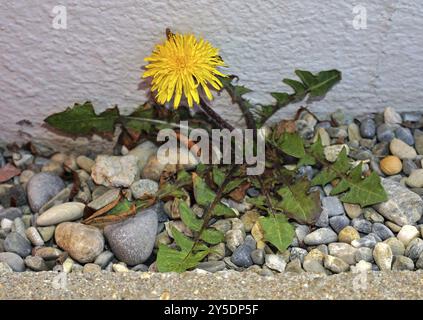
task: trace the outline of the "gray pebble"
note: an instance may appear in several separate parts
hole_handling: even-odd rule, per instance
[[[202,262],[196,267],[199,269],[205,270],[212,273],[224,270],[225,268],[226,270],[226,263],[222,261],[205,261],[207,262]]]
[[[4,242],[4,247],[7,252],[11,252],[15,253],[24,258],[29,255],[31,254],[32,247],[30,242],[26,239],[16,232],[11,232],[6,238]]]
[[[329,225],[329,217],[328,212],[329,211],[323,210],[320,215],[315,224],[315,226],[322,228],[328,227]]]
[[[367,235],[357,240],[353,240],[351,243],[352,246],[358,248],[365,247],[370,248],[374,248],[377,243],[377,241],[373,235]]]
[[[413,261],[417,261],[417,260],[423,252],[423,240],[419,238],[417,238],[413,240],[407,245],[405,252],[405,256],[413,260]]]
[[[402,171],[403,169],[404,174],[409,175],[415,170],[418,169],[418,168],[414,161],[410,159],[404,159],[402,162],[403,167]]]
[[[355,253],[355,258],[356,262],[363,260],[367,262],[372,262],[374,261],[373,254],[373,250],[370,248],[364,247],[360,247],[359,249],[358,247]]]
[[[29,268],[34,271],[45,271],[49,270],[48,266],[42,258],[37,256],[27,256],[24,261],[25,261],[25,265]]]
[[[397,271],[405,271],[403,270],[413,271],[414,269],[414,262],[410,258],[403,256],[396,256],[395,255],[394,260],[392,267],[392,270]]]
[[[148,266],[144,264],[141,264],[137,265],[130,269],[133,271],[140,272],[147,272],[148,270]]]
[[[329,196],[331,197],[322,198],[322,205],[323,211],[327,211],[329,217],[331,217],[344,214],[344,208],[340,200],[336,197]]]
[[[231,262],[240,267],[244,267],[245,268],[249,267],[254,264],[251,255],[251,254],[254,249],[249,245],[245,243],[236,248],[231,257]]]
[[[1,209],[0,210],[0,220],[5,219],[13,220],[17,218],[22,217],[23,214],[21,209],[12,207],[13,208]]]
[[[370,139],[374,137],[376,133],[376,126],[374,120],[369,118],[367,118],[363,120],[360,125],[360,133],[363,138],[367,138]]]
[[[304,243],[308,245],[316,245],[325,244],[338,241],[337,240],[337,235],[332,229],[328,228],[321,228],[314,231],[307,235],[304,239]]]
[[[402,127],[398,127],[395,131],[396,138],[400,139],[401,140],[411,146],[414,145],[414,139],[410,129]]]
[[[298,259],[303,263],[305,256],[309,253],[305,249],[297,247],[293,247],[290,252],[290,260],[292,261],[296,259]]]
[[[343,229],[350,224],[350,220],[344,215],[339,215],[341,216],[336,216],[332,217],[329,219],[329,223],[333,230],[337,233],[338,233]]]
[[[353,218],[351,225],[358,231],[365,234],[370,234],[368,233],[372,232],[372,223],[362,218],[355,218],[354,220]]]
[[[391,230],[383,224],[381,223],[374,223],[372,227],[372,232],[379,236],[380,237],[382,241],[395,236]]]
[[[14,253],[10,252],[2,252],[4,253],[0,253],[0,262],[3,262],[7,264],[13,271],[17,272],[21,272],[25,271],[25,264],[23,259],[18,255]]]
[[[265,260],[265,254],[263,249],[256,249],[251,252],[251,257],[254,264],[259,265],[263,265]]]
[[[94,263],[98,265],[103,269],[113,260],[114,256],[114,254],[110,251],[104,251],[95,259]]]
[[[395,135],[391,126],[387,124],[381,124],[377,129],[377,137],[380,142],[390,142],[394,137],[395,139]]]

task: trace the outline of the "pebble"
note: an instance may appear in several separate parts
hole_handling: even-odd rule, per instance
[[[252,210],[245,212],[240,218],[244,226],[246,232],[251,232],[252,229],[255,223],[257,222],[261,215],[260,214],[260,213],[254,210]]]
[[[159,181],[162,173],[166,166],[166,165],[161,163],[157,157],[156,155],[152,155],[148,160],[142,171],[141,175],[143,178],[150,179],[155,181]]]
[[[391,152],[393,155],[398,157],[401,159],[415,159],[417,155],[417,153],[415,149],[404,142],[401,140],[396,138],[391,141],[391,142],[389,147]]]
[[[398,157],[394,156],[387,156],[381,160],[379,164],[380,168],[384,174],[389,175],[394,175],[400,173],[402,169],[402,163],[400,159]]]
[[[414,226],[410,225],[404,225],[401,229],[397,235],[398,240],[399,240],[407,247],[408,244],[414,239],[418,237],[419,237],[420,233],[418,229]]]
[[[329,218],[328,211],[324,210],[320,213],[319,217],[315,223],[315,226],[320,228],[324,228],[329,227]]]
[[[397,271],[413,271],[414,269],[414,262],[410,258],[403,256],[395,256],[394,261],[392,266],[392,270]]]
[[[1,229],[2,229],[8,232],[12,229],[13,225],[13,221],[7,218],[3,218],[0,223],[0,225]]]
[[[409,128],[399,127],[395,130],[395,137],[401,140],[407,144],[411,146],[414,145],[414,140],[413,135],[410,129]]]
[[[369,118],[365,118],[360,124],[360,131],[361,137],[366,138],[372,138],[375,136],[376,132],[376,125],[373,119]]]
[[[23,258],[31,254],[32,247],[31,244],[26,238],[22,237],[19,233],[15,232],[11,232],[6,238],[4,242],[4,247],[5,251],[10,252],[16,253],[17,254]]]
[[[0,220],[6,219],[13,220],[17,218],[22,217],[23,214],[21,209],[11,207],[13,208],[1,209],[0,210]]]
[[[356,240],[353,240],[351,243],[352,246],[356,248],[366,247],[369,248],[374,248],[377,242],[377,240],[374,236],[369,234],[370,235],[368,235]]]
[[[85,204],[78,202],[68,202],[53,207],[42,213],[37,219],[37,225],[43,227],[60,224],[60,223],[65,222],[77,220],[83,217],[83,213],[85,208]]]
[[[410,242],[407,246],[405,252],[405,256],[415,261],[418,259],[423,252],[423,240],[419,238],[416,238]]]
[[[132,184],[130,188],[132,193],[132,195],[135,199],[139,199],[146,196],[154,196],[157,192],[159,188],[159,186],[157,182],[152,180],[146,179],[140,179]]]
[[[395,138],[395,134],[394,133],[391,125],[385,124],[381,124],[377,129],[377,137],[380,142],[390,142]]]
[[[374,248],[373,255],[375,261],[377,265],[381,271],[391,270],[393,258],[393,254],[390,246],[385,243],[377,243]]]
[[[223,261],[205,261],[207,262],[202,262],[196,267],[199,269],[207,271],[213,273],[227,269],[226,268],[226,263]]]
[[[265,253],[263,249],[256,249],[251,252],[251,258],[254,264],[259,265],[263,265],[265,261]]]
[[[113,264],[112,266],[112,270],[117,273],[125,273],[130,271],[125,264],[121,263],[116,263],[118,264]]]
[[[373,223],[383,223],[385,220],[383,216],[379,214],[376,210],[370,207],[368,207],[364,209],[364,218],[369,221]]]
[[[369,221],[365,219],[361,218],[356,218],[351,221],[351,225],[359,232],[363,233],[368,234],[372,232],[372,223]]]
[[[415,148],[416,149],[418,154],[421,155],[423,155],[423,131],[421,130],[416,129],[414,132]]]
[[[324,259],[324,267],[333,272],[334,273],[339,273],[348,271],[350,267],[349,268],[349,264],[348,264],[341,259],[330,255],[326,255]]]
[[[306,272],[302,269],[301,261],[298,259],[294,259],[287,264],[285,268],[285,272],[289,272],[298,274]]]
[[[423,210],[423,201],[420,196],[403,186],[399,183],[385,178],[381,178],[383,186],[388,196],[388,201],[375,205],[374,207],[382,216],[400,226],[416,223],[422,216]]]
[[[60,249],[53,247],[38,247],[40,248],[36,248],[35,251],[34,255],[42,258],[46,261],[54,260],[59,258],[63,253]]]
[[[384,241],[384,243],[388,244],[391,248],[392,252],[394,256],[399,255],[404,255],[405,253],[405,247],[403,243],[396,238],[394,237],[395,238],[390,238]]]
[[[229,230],[225,235],[225,241],[227,246],[230,251],[234,252],[238,246],[239,247],[244,241],[245,236],[245,232],[243,230],[236,229],[234,230]],[[253,236],[257,242],[258,242],[257,238]]]
[[[355,240],[356,240],[360,239],[360,235],[358,231],[353,227],[351,226],[347,226],[339,232],[338,239],[339,242],[350,244]]]
[[[416,163],[412,160],[408,159],[404,159],[402,163],[403,169],[404,174],[408,176],[409,175],[415,170],[419,168],[417,167]]]
[[[357,262],[364,261],[369,262],[373,262],[374,260],[373,255],[373,251],[371,248],[363,247],[359,247],[361,248],[357,248],[355,254],[355,261]]]
[[[270,269],[281,273],[284,272],[284,271],[286,267],[286,263],[284,259],[280,256],[275,254],[266,254],[265,259],[265,265]]]
[[[416,268],[419,269],[423,269],[423,253],[419,258],[416,263]]]
[[[314,245],[327,244],[332,242],[336,242],[338,237],[337,235],[332,229],[328,228],[320,228],[308,234],[304,239],[304,243],[307,245]]]
[[[356,266],[351,266],[351,272],[356,273],[364,273],[368,272],[372,270],[372,264],[369,262],[362,260],[355,265]]]
[[[26,235],[27,237],[34,246],[42,246],[44,245],[44,241],[37,229],[35,227],[31,227],[26,230]]]
[[[95,165],[95,161],[83,155],[76,157],[76,162],[79,167],[84,170],[88,173],[91,174],[92,167]]]
[[[249,267],[254,264],[251,255],[252,252],[255,248],[250,245],[246,243],[243,244],[236,248],[231,257],[231,262],[240,267],[244,267],[245,268]]]
[[[38,173],[33,176],[28,182],[26,187],[28,200],[31,209],[34,213],[38,212],[40,208],[63,189],[65,188],[65,185],[60,177],[49,173]]]
[[[290,253],[290,260],[293,260],[298,259],[303,263],[305,257],[308,253],[307,250],[304,249],[299,247],[292,247]]]
[[[323,263],[325,255],[320,251],[316,249],[312,249],[307,255],[304,259],[303,266],[304,270],[308,272],[313,273],[327,274],[327,270],[324,268]]]
[[[105,251],[98,255],[97,257],[94,261],[94,263],[98,265],[103,269],[113,260],[114,256],[114,254],[110,251]]]
[[[81,263],[93,262],[98,255],[103,251],[104,245],[104,238],[100,230],[94,227],[77,223],[69,222],[65,222],[58,225],[55,231],[55,240],[58,246],[67,252],[72,258]]]
[[[88,263],[83,266],[83,273],[96,273],[101,272],[102,268],[98,265],[94,263]]]
[[[384,122],[388,124],[400,124],[402,123],[402,119],[400,114],[395,111],[394,108],[390,107],[386,107],[384,111]]]
[[[115,201],[119,198],[120,193],[120,189],[112,189],[108,190],[94,199],[94,200],[87,204],[88,207],[96,211],[102,208]]]
[[[55,230],[55,226],[50,226],[48,227],[37,227],[37,231],[39,232],[41,236],[45,243],[46,242],[47,242],[53,238]]]
[[[134,155],[120,156],[114,156],[98,155],[95,161],[95,164],[92,168],[91,176],[96,184],[100,184],[109,187],[129,187],[135,180],[139,175],[139,169],[137,163],[137,159]]]
[[[343,260],[346,264],[352,265],[356,263],[356,259],[355,256],[358,249],[357,249],[346,243],[332,243],[328,245],[328,253],[332,256],[336,257]]]
[[[48,266],[42,258],[38,256],[27,256],[24,261],[26,266],[32,270],[35,271],[45,271],[49,270]]]
[[[18,255],[14,253],[10,252],[3,252],[1,253],[0,254],[0,262],[6,263],[13,271],[17,272],[21,272],[25,271],[25,264],[23,259]]]
[[[327,131],[323,128],[318,128],[316,136],[316,141],[318,138],[318,136],[320,136],[321,144],[324,146],[329,146],[330,144],[330,137]]]
[[[225,257],[226,253],[226,247],[224,243],[220,243],[210,248],[212,249],[208,256],[208,261],[216,261],[221,260]],[[253,261],[254,263],[254,258]]]
[[[362,138],[360,134],[360,130],[358,125],[356,123],[352,123],[348,125],[348,136],[350,141],[360,141]]]
[[[362,208],[359,206],[361,205],[345,203],[343,205],[347,215],[350,219],[354,219],[359,217],[362,213]]]
[[[344,213],[344,208],[341,202],[337,197],[334,197],[330,196],[332,197],[326,197],[322,199],[322,210],[327,212],[329,217],[331,217],[341,215],[345,214]]]
[[[139,170],[142,171],[147,163],[148,160],[151,156],[156,154],[158,149],[156,145],[153,142],[149,141],[145,141],[137,146],[131,150],[128,154],[136,157]]]
[[[329,219],[329,223],[332,229],[337,233],[338,233],[350,224],[350,220],[344,215],[339,215],[341,216],[336,216],[332,217]]]
[[[415,169],[417,170],[413,170],[407,179],[405,180],[407,185],[412,188],[423,188],[423,169]]]
[[[148,272],[149,267],[147,265],[143,264],[138,264],[140,265],[137,265],[131,268],[132,271],[141,272]]]
[[[131,266],[143,263],[149,258],[153,250],[158,227],[158,219],[157,212],[150,208],[139,212],[134,217],[115,224],[107,225],[104,229],[104,234],[114,255],[120,260]]]
[[[345,147],[347,155],[349,154],[350,150],[347,144],[340,144],[338,145],[334,145],[328,146],[324,148],[324,153],[326,160],[330,161],[331,162],[335,162],[338,157],[339,154]]]
[[[382,241],[392,237],[394,237],[394,235],[392,231],[382,223],[374,223],[372,227],[372,232],[378,235],[382,240]]]
[[[69,258],[66,258],[62,265],[63,269],[63,272],[68,273],[72,272],[74,264],[75,264],[74,260],[68,257]]]

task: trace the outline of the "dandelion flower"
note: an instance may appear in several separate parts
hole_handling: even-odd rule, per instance
[[[164,43],[156,45],[151,55],[144,60],[150,63],[146,67],[143,78],[152,77],[152,89],[156,94],[156,98],[159,103],[163,104],[172,100],[175,110],[179,105],[183,94],[187,101],[189,106],[192,107],[194,102],[198,104],[200,101],[199,92],[200,86],[209,100],[213,100],[209,85],[218,90],[222,89],[222,84],[217,76],[226,76],[217,70],[217,68],[225,65],[219,54],[219,50],[203,39],[197,39],[193,34],[173,34],[169,32],[167,39]]]

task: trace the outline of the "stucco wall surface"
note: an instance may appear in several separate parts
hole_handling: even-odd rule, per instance
[[[306,1],[268,0],[207,0],[177,1],[154,0],[2,0],[0,6],[0,138],[7,141],[27,139],[31,137],[63,141],[40,127],[43,118],[76,102],[91,100],[99,111],[115,104],[128,111],[146,100],[145,92],[139,89],[141,69],[144,57],[150,53],[155,43],[164,39],[164,30],[167,26],[178,32],[192,32],[205,37],[222,50],[221,54],[229,67],[227,72],[240,76],[240,82],[257,91],[249,96],[255,102],[272,102],[268,92],[288,89],[280,82],[283,77],[292,77],[295,68],[315,71],[336,68],[343,72],[343,80],[321,101],[311,103],[315,112],[326,112],[341,108],[356,113],[380,110],[390,105],[400,110],[422,109],[423,33],[423,2],[407,0],[378,0],[357,2],[333,0]],[[56,29],[51,26],[55,15],[52,10],[58,4],[67,8],[67,29]],[[216,108],[227,118],[236,122],[240,117],[224,96],[215,101]],[[367,29],[355,30],[352,22],[355,16],[352,8],[361,4],[367,11]],[[273,120],[287,114],[292,115],[295,106],[286,109]],[[32,125],[19,120],[29,120]]]

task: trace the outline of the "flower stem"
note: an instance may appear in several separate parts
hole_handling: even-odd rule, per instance
[[[200,100],[201,110],[217,125],[222,129],[227,129],[231,131],[235,128],[225,120],[218,114],[214,111],[204,99],[200,98]]]

